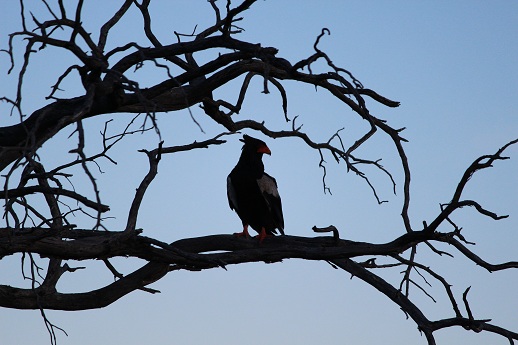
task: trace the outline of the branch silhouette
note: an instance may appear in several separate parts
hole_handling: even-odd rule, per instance
[[[255,262],[275,263],[287,259],[323,261],[360,279],[388,298],[416,323],[430,345],[435,343],[434,331],[459,326],[469,331],[495,333],[514,343],[518,334],[473,316],[466,289],[462,297],[455,295],[446,277],[421,261],[416,249],[422,245],[436,255],[454,255],[436,248],[441,244],[449,244],[452,252],[491,272],[518,268],[518,261],[491,263],[478,255],[451,216],[461,208],[470,206],[479,214],[497,221],[508,217],[487,209],[479,200],[465,199],[464,192],[472,176],[508,158],[502,154],[518,140],[508,142],[494,153],[479,156],[465,171],[447,203],[443,204],[434,218],[419,229],[413,228],[409,212],[411,173],[402,135],[404,128],[395,128],[386,120],[371,113],[367,103],[396,108],[399,103],[365,87],[353,73],[335,63],[320,46],[332,33],[324,27],[308,45],[314,52],[298,61],[290,61],[279,54],[279,49],[235,38],[243,31],[240,23],[256,1],[247,0],[222,4],[212,0],[208,4],[213,12],[213,24],[186,34],[175,32],[166,41],[152,29],[151,1],[124,1],[93,34],[86,29],[82,0],[71,14],[62,1],[42,1],[47,12],[30,12],[30,2],[21,0],[20,16],[21,30],[10,34],[6,50],[11,64],[8,73],[17,73],[16,97],[0,97],[20,119],[16,124],[0,127],[0,168],[2,172],[4,209],[0,235],[0,259],[17,254],[31,267],[30,274],[21,273],[30,281],[30,288],[0,285],[0,307],[40,310],[54,345],[59,328],[47,319],[45,310],[85,310],[105,307],[136,290],[157,293],[149,285],[176,270],[199,271]],[[342,237],[335,226],[314,227],[307,237],[287,235],[267,238],[262,242],[223,234],[181,239],[169,243],[162,239],[147,237],[137,225],[148,188],[153,184],[163,161],[173,154],[187,154],[225,144],[228,136],[247,130],[260,132],[269,139],[297,139],[311,152],[318,152],[324,193],[330,191],[327,182],[327,159],[341,164],[370,189],[373,197],[380,204],[386,201],[379,192],[376,176],[385,176],[395,195],[397,183],[402,183],[401,234],[385,244],[352,241]],[[148,169],[141,178],[127,212],[123,229],[111,229],[105,222],[113,207],[102,200],[104,190],[97,182],[102,160],[116,165],[116,149],[130,137],[149,132],[156,134],[157,147],[139,150],[148,157]],[[288,82],[320,91],[360,120],[363,126],[347,133],[341,128],[333,128],[327,140],[318,139],[299,122],[300,118],[290,116],[290,103],[298,100],[287,87]],[[51,83],[51,90],[39,109],[25,113],[27,83],[31,82],[26,70],[37,60],[36,52],[47,49],[72,55],[77,61],[63,69]],[[219,129],[210,139],[169,146],[164,138],[170,129],[159,125],[158,118],[185,109],[203,132],[191,109],[196,106],[203,110],[204,120]],[[60,292],[58,281],[85,266],[73,267],[72,261],[102,260],[116,281],[105,282],[103,287],[89,291]],[[284,126],[267,125],[261,116],[241,114],[255,77],[262,79],[262,93],[276,92],[282,101],[279,113]],[[412,300],[411,285],[436,302],[429,289],[429,281],[439,281],[454,313],[434,321]],[[381,158],[364,158],[362,149],[379,136],[392,143],[402,171],[402,179],[382,165]],[[113,45],[114,31],[133,8],[142,17],[144,42],[123,41]],[[66,162],[56,163],[45,158],[43,146],[66,128],[75,128],[67,141],[72,143]],[[124,124],[119,128],[110,120],[105,120],[100,146],[92,144],[89,123],[108,114]],[[125,276],[109,260],[118,257],[140,258],[144,263]],[[160,76],[153,84],[143,87],[134,73],[144,66],[154,68]],[[377,269],[389,269],[394,267],[403,268],[402,280],[391,283],[373,272]],[[80,81],[81,94],[66,98],[58,98],[69,80]],[[232,100],[215,98],[222,87],[235,86]],[[75,225],[76,214],[84,215],[86,219]],[[377,265],[379,257],[392,262]],[[460,309],[460,297],[466,310],[465,316]]]

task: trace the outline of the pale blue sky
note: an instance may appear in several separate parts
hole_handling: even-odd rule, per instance
[[[239,24],[247,30],[239,38],[279,48],[279,56],[295,62],[312,54],[314,39],[325,26],[332,34],[323,38],[320,47],[328,53],[334,63],[351,71],[365,86],[402,103],[398,109],[387,109],[367,100],[370,111],[394,127],[407,127],[403,134],[412,174],[411,223],[418,229],[423,220],[431,221],[439,210],[439,203],[448,202],[464,169],[479,155],[492,153],[508,141],[518,137],[518,3],[513,1],[369,1],[283,1],[258,1]],[[399,308],[368,285],[324,263],[288,260],[279,264],[251,264],[199,272],[174,272],[150,287],[163,291],[157,296],[138,291],[101,310],[74,312],[46,312],[54,323],[68,331],[69,337],[58,334],[58,344],[264,344],[426,344],[412,320],[407,320]],[[287,234],[312,236],[311,226],[336,225],[343,238],[381,243],[405,232],[400,217],[402,176],[393,145],[381,133],[359,152],[369,159],[381,158],[398,181],[398,196],[392,195],[389,179],[375,171],[368,171],[380,194],[388,203],[378,206],[367,185],[328,157],[328,183],[334,195],[323,195],[318,153],[310,151],[296,140],[267,140],[273,156],[264,158],[267,171],[277,178],[283,201]],[[181,238],[239,231],[240,220],[229,210],[225,192],[225,179],[240,154],[238,135],[228,137],[228,144],[193,153],[166,156],[161,163],[158,176],[146,195],[138,225],[149,236],[168,242]],[[496,213],[512,215],[507,219],[495,223],[467,208],[454,216],[467,238],[478,244],[472,250],[492,263],[515,260],[518,237],[518,146],[507,151],[512,158],[474,176],[465,194]],[[456,259],[433,256],[426,248],[419,249],[419,261],[444,274],[461,302],[463,291],[471,285],[470,302],[476,318],[491,318],[495,324],[518,331],[516,320],[518,276],[515,271],[489,273],[464,259],[450,248],[440,247],[455,254]],[[158,138],[150,134],[128,138],[127,144],[113,150],[118,166],[102,161],[103,175],[97,175],[104,201],[113,207],[107,225],[115,229],[122,229],[133,192],[147,168],[147,159],[136,150],[155,148]],[[362,122],[321,90],[289,83],[289,117],[298,116],[305,129],[317,140],[325,140],[343,126],[345,140],[352,140]],[[213,21],[210,6],[204,1],[160,1],[154,7],[154,24],[159,39],[174,41],[173,31],[188,33]],[[35,56],[26,81],[24,110],[29,113],[47,104],[44,98],[60,73],[75,60],[44,51]],[[38,311],[0,310],[0,343],[5,344],[49,344],[48,336]],[[201,133],[186,110],[158,117],[166,146],[211,138],[221,129],[207,121],[198,106],[191,110],[207,134]],[[268,95],[260,94],[262,80],[256,79],[239,116],[266,120],[266,125],[279,130],[292,125],[284,123],[280,96],[274,91]],[[80,291],[105,284],[113,279],[101,263],[86,263],[88,268],[63,278],[62,291]],[[454,316],[439,283],[431,280],[435,304],[415,288],[411,296],[430,319]],[[505,338],[456,330],[436,332],[437,343],[508,344]],[[83,23],[95,37],[99,26],[112,12],[101,10],[104,1],[86,1]],[[59,164],[73,142],[64,142],[72,129],[66,130],[44,146],[48,166]],[[18,4],[13,1],[0,11],[0,46],[5,48],[8,33],[17,29]],[[1,284],[21,284],[19,256],[0,261]],[[128,19],[108,44],[118,44],[117,38],[142,42],[138,15]],[[1,94],[14,95],[15,78],[5,76],[9,60],[0,54]],[[100,145],[99,131],[111,115],[87,121],[90,145]],[[145,67],[136,77],[145,86],[164,76]],[[215,94],[231,101],[236,99],[240,83],[234,83]],[[70,78],[61,97],[69,97],[82,92],[76,79]],[[113,263],[127,274],[141,263],[121,258]],[[397,268],[376,273],[397,285],[401,277]],[[118,114],[112,128],[120,128],[129,116]],[[2,124],[10,122],[5,104],[0,104]],[[74,187],[84,188],[79,178]]]

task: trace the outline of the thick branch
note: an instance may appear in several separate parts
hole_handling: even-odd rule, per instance
[[[171,244],[173,248],[182,248],[181,252],[158,248],[146,237],[138,236],[136,232],[131,233],[82,230],[62,230],[58,234],[50,232],[46,229],[35,229],[25,232],[17,231],[13,233],[13,229],[0,229],[0,257],[20,252],[30,252],[57,258],[81,260],[104,258],[119,256],[132,256],[151,261],[158,261],[170,263],[197,266],[205,268],[216,267],[222,264],[236,264],[245,262],[276,261],[288,258],[299,258],[313,260],[328,260],[368,255],[392,255],[403,252],[415,244],[432,240],[443,240],[450,235],[438,233],[432,234],[423,230],[405,234],[390,242],[379,244],[341,240],[337,241],[331,237],[318,237],[312,238],[292,236],[273,237],[265,240],[268,245],[260,246],[257,241],[240,239],[230,235],[214,235],[180,240]]]
[[[15,288],[5,285],[0,285],[0,305],[3,307],[21,309],[39,309],[78,310],[85,310],[106,307],[120,298],[133,291],[160,279],[168,272],[168,265],[159,263],[148,263],[141,268],[112,283],[105,287],[92,291],[81,293],[61,293],[55,292],[51,293],[40,289],[25,289]]]

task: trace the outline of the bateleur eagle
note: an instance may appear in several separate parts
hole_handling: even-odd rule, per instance
[[[265,172],[262,160],[263,154],[272,154],[267,145],[262,141],[246,135],[241,140],[244,144],[241,155],[237,164],[227,178],[227,194],[230,208],[237,213],[242,222],[243,228],[243,232],[235,234],[239,236],[249,236],[248,231],[249,226],[259,233],[259,241],[262,242],[265,237],[277,233],[276,228],[284,236],[284,224],[280,194],[278,192],[276,180]]]

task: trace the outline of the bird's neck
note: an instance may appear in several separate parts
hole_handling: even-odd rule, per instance
[[[239,160],[237,166],[250,171],[259,176],[264,173],[264,166],[262,160],[262,153],[250,152],[244,150],[241,155]]]

